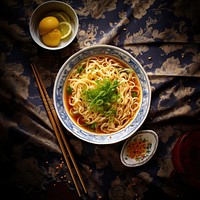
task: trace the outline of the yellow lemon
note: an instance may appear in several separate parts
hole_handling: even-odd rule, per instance
[[[48,17],[44,17],[40,22],[38,27],[39,31],[39,34],[42,35],[46,34],[51,31],[57,28],[59,24],[59,22],[57,18],[53,16],[46,16]]]
[[[41,36],[43,43],[48,46],[53,47],[58,46],[60,42],[61,38],[61,32],[57,29],[55,29]]]
[[[72,28],[70,23],[65,21],[66,22],[60,22],[58,28],[60,30],[61,34],[61,39],[63,39],[70,35],[71,31],[72,33]]]
[[[71,21],[70,17],[67,13],[63,11],[59,12],[54,11],[47,14],[50,16],[53,16],[57,18],[59,22],[63,22],[66,21],[70,23]]]

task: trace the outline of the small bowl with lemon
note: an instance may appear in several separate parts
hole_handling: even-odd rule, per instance
[[[33,12],[30,18],[29,27],[30,33],[34,41],[40,46],[46,49],[51,50],[58,50],[63,48],[67,46],[74,40],[76,36],[78,31],[79,23],[78,17],[74,9],[69,5],[63,2],[59,1],[49,1],[44,3],[43,3],[36,8]]]

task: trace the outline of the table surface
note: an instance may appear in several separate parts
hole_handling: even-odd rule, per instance
[[[26,194],[47,191],[50,183],[68,183],[71,179],[55,136],[38,89],[29,63],[34,60],[50,97],[52,99],[54,81],[58,71],[67,58],[79,50],[97,44],[107,44],[119,47],[129,52],[141,63],[149,78],[152,92],[152,98],[149,113],[140,130],[150,129],[158,133],[159,141],[157,151],[150,161],[141,166],[133,168],[125,167],[120,160],[120,151],[125,141],[109,145],[97,145],[88,143],[77,138],[65,130],[66,135],[88,189],[88,199],[96,199],[101,196],[108,200],[135,199],[156,199],[162,196],[169,199],[185,199],[192,198],[195,193],[195,188],[188,186],[180,179],[171,177],[174,167],[171,159],[173,146],[180,137],[189,131],[199,129],[200,125],[200,23],[200,4],[198,0],[192,2],[188,0],[149,0],[145,1],[137,0],[95,0],[66,0],[75,10],[78,16],[80,24],[77,36],[69,46],[59,51],[50,51],[40,48],[31,38],[28,25],[30,17],[34,9],[44,1],[40,0],[34,1],[29,0],[19,1],[15,0],[11,1],[2,0],[0,8],[0,48],[1,52],[0,71],[0,160],[0,195],[10,188],[14,191],[18,187]]]

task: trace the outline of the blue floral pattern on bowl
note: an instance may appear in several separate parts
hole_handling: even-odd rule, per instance
[[[151,100],[151,92],[150,83],[147,75],[140,63],[129,53],[117,47],[109,45],[95,45],[90,47],[85,48],[79,51],[73,55],[63,64],[58,73],[55,80],[53,94],[53,100],[56,112],[60,120],[65,128],[77,137],[85,141],[95,144],[110,144],[114,143],[119,142],[126,139],[136,132],[143,123],[146,118],[149,111]],[[85,130],[79,128],[70,118],[67,113],[64,106],[63,97],[63,88],[67,77],[72,68],[78,63],[82,60],[90,56],[98,55],[99,54],[105,54],[115,56],[120,59],[127,63],[128,65],[132,67],[137,74],[142,88],[142,100],[140,109],[135,117],[131,123],[125,128],[115,133],[109,134],[94,134]]]

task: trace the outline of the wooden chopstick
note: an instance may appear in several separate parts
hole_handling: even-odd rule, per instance
[[[61,149],[63,155],[67,165],[73,181],[77,191],[77,192],[80,198],[81,197],[81,193],[77,182],[75,177],[73,173],[72,167],[68,158],[67,154],[68,153],[71,160],[74,166],[76,172],[79,178],[81,184],[83,188],[85,193],[87,193],[87,190],[82,177],[75,160],[72,153],[69,145],[64,135],[64,133],[61,127],[61,126],[60,122],[56,113],[53,105],[51,101],[44,85],[37,69],[34,63],[31,65],[36,81],[37,84],[43,101],[48,115],[53,128],[57,139]],[[63,143],[64,141],[64,145]]]

